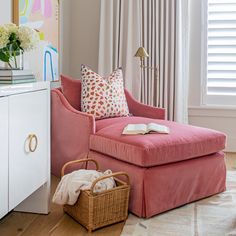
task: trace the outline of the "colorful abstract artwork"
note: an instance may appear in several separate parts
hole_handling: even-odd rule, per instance
[[[38,30],[41,39],[39,48],[34,51],[27,54],[25,60],[25,66],[32,69],[38,80],[51,81],[57,81],[59,78],[59,0],[15,0],[14,7],[16,3],[17,5],[18,23],[21,25],[25,25],[34,29]]]

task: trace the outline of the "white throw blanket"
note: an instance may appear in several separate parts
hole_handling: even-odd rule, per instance
[[[80,190],[88,190],[90,189],[93,182],[98,178],[105,175],[112,174],[111,170],[108,170],[104,172],[104,173],[93,170],[88,170],[80,169],[82,170],[75,171],[69,174],[63,176],[59,184],[58,185],[53,197],[52,201],[55,203],[62,205],[66,204],[70,205],[74,205],[76,202],[79,196],[80,192]],[[105,190],[111,189],[116,186],[114,179],[111,177],[112,178],[107,178],[98,182],[95,186],[94,188],[94,192],[101,192]]]

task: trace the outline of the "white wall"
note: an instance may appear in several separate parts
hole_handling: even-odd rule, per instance
[[[10,0],[0,0],[0,25],[3,24],[12,22],[12,1]]]
[[[70,38],[66,39],[66,43],[64,40],[63,46],[65,51],[68,51],[69,47],[69,56],[66,56],[63,60],[63,64],[70,63],[64,67],[62,72],[67,74],[75,78],[80,78],[80,72],[81,64],[85,64],[89,66],[97,72],[98,66],[98,58],[99,36],[100,7],[100,0],[70,0],[70,11],[67,17],[70,18],[71,25],[70,26]],[[63,1],[69,1],[65,0]],[[62,33],[65,34],[65,32]]]
[[[200,98],[201,84],[201,0],[190,0],[190,9],[191,11],[189,15],[190,15],[190,58],[189,71],[190,75],[189,88],[189,105],[192,106],[200,106],[201,96]]]
[[[96,71],[98,70],[98,54],[99,40],[99,36],[100,8],[100,0],[62,0],[61,3],[61,73],[71,76],[74,78],[80,78],[80,72],[81,64],[85,64],[89,66]]]
[[[229,108],[217,106],[210,106],[202,105],[201,96],[203,89],[201,85],[201,28],[201,0],[190,0],[191,15],[190,26],[190,68],[189,99],[189,123],[195,125],[215,129],[224,132],[227,136],[227,146],[226,150],[232,152],[236,152],[236,108]]]
[[[60,69],[61,73],[69,75],[70,73],[70,42],[71,36],[70,38],[71,32],[71,16],[70,18],[71,12],[71,0],[61,0],[60,3]]]

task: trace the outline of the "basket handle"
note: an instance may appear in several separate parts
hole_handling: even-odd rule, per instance
[[[94,193],[94,188],[95,186],[98,182],[107,178],[116,177],[114,176],[122,175],[126,177],[127,181],[127,185],[130,185],[130,179],[127,173],[123,172],[117,172],[115,173],[114,173],[100,177],[95,180],[92,184],[91,187],[91,191],[93,195]]]
[[[61,177],[62,177],[64,176],[66,167],[68,167],[70,165],[81,163],[86,162],[86,163],[90,161],[95,163],[96,167],[96,170],[100,169],[99,168],[98,162],[97,161],[93,159],[87,158],[88,159],[84,159],[76,160],[65,163],[63,167],[62,168],[61,173]]]

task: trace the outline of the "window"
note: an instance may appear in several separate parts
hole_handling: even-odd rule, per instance
[[[204,22],[203,27],[205,28],[203,31],[203,49],[202,66],[204,87],[206,88],[203,95],[203,103],[207,105],[209,104],[222,105],[236,105],[236,0],[203,0],[202,3],[206,5],[203,6],[204,17],[203,18]]]

